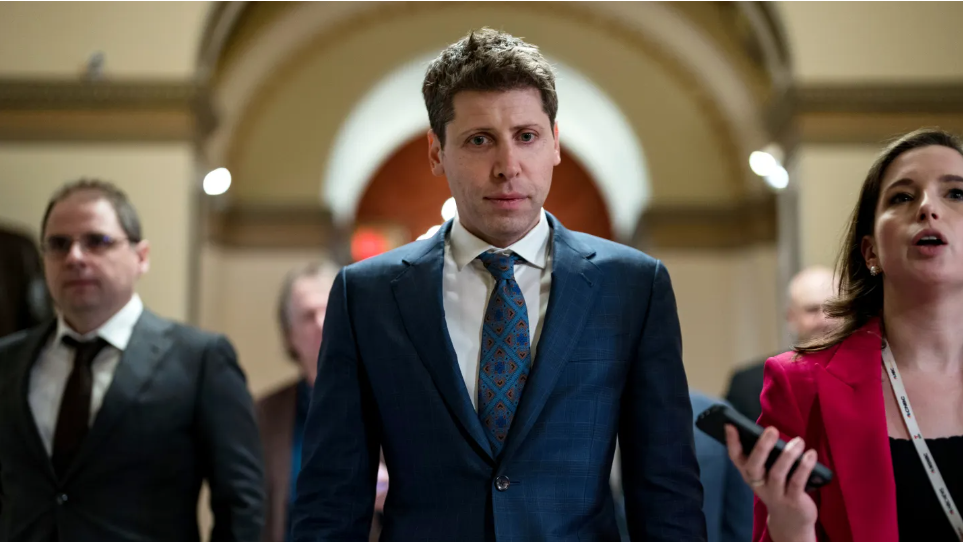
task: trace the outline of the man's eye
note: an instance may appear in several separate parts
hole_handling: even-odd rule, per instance
[[[102,248],[108,246],[112,243],[112,239],[105,235],[95,234],[91,234],[84,237],[83,241],[85,246],[89,248]]]

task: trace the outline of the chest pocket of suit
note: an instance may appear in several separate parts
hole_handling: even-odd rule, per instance
[[[561,391],[584,397],[593,397],[603,400],[615,400],[620,395],[625,379],[629,358],[629,338],[626,334],[612,333],[611,329],[600,330],[587,327],[574,348],[570,351],[556,387]]]
[[[163,380],[156,380],[148,383],[140,390],[137,396],[127,407],[115,430],[128,432],[135,437],[128,441],[132,457],[139,457],[141,461],[152,463],[169,463],[170,457],[183,457],[183,453],[190,455],[194,453],[194,386],[171,385]]]
[[[582,336],[571,352],[568,358],[568,362],[586,362],[623,363],[632,357],[629,351],[630,347],[628,334],[622,333],[613,333],[609,330],[604,330],[588,327],[583,332]]]

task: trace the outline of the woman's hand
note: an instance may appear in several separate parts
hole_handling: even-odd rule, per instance
[[[805,452],[804,442],[798,437],[791,440],[767,474],[765,464],[770,453],[779,438],[779,432],[773,427],[766,428],[748,456],[744,455],[737,430],[731,424],[725,427],[729,457],[753,490],[769,511],[768,526],[770,538],[775,542],[816,542],[815,525],[818,514],[815,502],[805,491],[806,483],[816,462],[816,451],[811,449]],[[791,477],[787,477],[792,464],[802,455],[800,464]]]

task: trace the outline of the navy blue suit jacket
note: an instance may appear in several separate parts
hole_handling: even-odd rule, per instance
[[[681,356],[681,338],[673,290],[667,272],[659,262],[632,248],[567,230],[549,214],[553,235],[552,282],[547,312],[534,363],[502,453],[495,458],[467,392],[447,330],[442,297],[444,246],[450,221],[433,237],[346,267],[336,278],[328,304],[317,376],[304,437],[303,460],[293,512],[295,542],[365,541],[371,522],[380,446],[390,475],[381,540],[449,542],[619,541],[609,480],[617,434],[620,440],[628,521],[633,541],[705,541],[701,483],[693,445],[692,414]]]

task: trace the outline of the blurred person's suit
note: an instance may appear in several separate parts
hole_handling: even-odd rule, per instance
[[[752,420],[758,420],[761,414],[761,398],[765,358],[732,372],[725,398],[728,403],[736,410]]]
[[[264,446],[267,486],[264,534],[262,538],[263,542],[284,542],[289,540],[289,508],[292,501],[295,480],[294,473],[299,470],[298,466],[291,464],[299,457],[292,454],[297,432],[303,432],[311,389],[301,380],[293,384],[285,386],[259,400],[257,404],[258,421]],[[368,538],[373,542],[377,541],[381,531],[379,522],[374,521]]]
[[[697,429],[694,434],[696,454],[700,469],[700,477],[704,491],[703,511],[706,517],[708,536],[708,542],[748,542],[752,539],[754,497],[751,488],[746,484],[730,459],[726,447],[701,431]],[[710,407],[721,402],[694,390],[690,390],[690,397],[693,409],[693,421],[701,413]]]
[[[262,538],[263,542],[283,542],[288,539],[288,509],[295,481],[292,475],[292,468],[296,469],[292,455],[297,426],[304,422],[299,417],[300,403],[298,389],[302,381],[284,387],[259,400],[257,404],[257,417],[264,449],[266,486],[265,526]]]
[[[825,332],[832,326],[832,322],[823,310],[823,305],[834,295],[833,272],[830,268],[819,266],[812,266],[804,269],[795,275],[790,282],[788,290],[788,305],[786,313],[786,323],[795,344],[804,343]],[[725,398],[736,410],[752,420],[759,420],[762,410],[760,398],[763,390],[764,368],[767,357],[763,357],[748,365],[735,370],[732,374]]]
[[[0,337],[35,326],[53,316],[52,305],[45,286],[39,252],[35,244],[25,235],[0,225]]]
[[[695,448],[704,495],[703,510],[706,520],[708,542],[748,542],[752,539],[754,495],[729,457],[726,447],[696,428],[694,435]],[[695,390],[690,390],[690,400],[692,405],[694,422],[702,412],[714,405],[725,403]],[[618,486],[616,495],[618,501],[619,523],[623,541],[629,542],[621,488]],[[615,473],[620,479],[620,468]]]
[[[0,340],[0,465],[0,492],[4,501],[0,517],[0,542],[130,542],[187,542],[199,540],[197,506],[202,479],[209,482],[215,524],[210,541],[259,541],[262,525],[262,464],[252,402],[233,349],[225,338],[173,323],[144,309],[133,328],[101,407],[76,457],[62,477],[57,476],[35,420],[28,394],[31,371],[39,357],[60,339],[63,329],[56,320]]]

